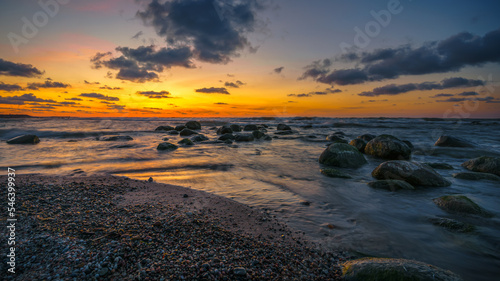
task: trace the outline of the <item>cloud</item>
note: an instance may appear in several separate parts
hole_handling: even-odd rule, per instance
[[[80,98],[67,98],[64,100],[77,101],[82,101],[82,99]]]
[[[500,99],[495,99],[494,97],[490,96],[487,96],[485,97],[464,98],[450,98],[443,100],[436,100],[436,102],[454,102],[473,101],[480,101],[488,103],[500,103]],[[468,93],[475,93],[473,92],[465,92]]]
[[[220,88],[213,87],[209,88],[205,88],[197,89],[194,91],[200,93],[213,94],[221,94],[230,95],[226,88]]]
[[[245,83],[244,83],[239,80],[235,81],[237,82],[225,82],[224,86],[226,87],[239,88],[241,86],[245,85]]]
[[[99,82],[90,82],[86,80],[84,80],[84,83],[87,84],[96,84],[97,85],[101,83]]]
[[[133,37],[132,35],[131,39],[139,39],[139,37],[143,35],[143,31],[141,31],[137,32]]]
[[[437,94],[433,96],[430,97],[432,98],[445,97],[449,97],[454,96],[453,94],[439,93],[441,94]]]
[[[4,60],[0,58],[0,75],[11,76],[32,77],[36,77],[41,76],[44,72],[41,71],[29,64],[16,63]]]
[[[20,91],[24,88],[16,84],[5,84],[4,82],[0,82],[0,91],[5,91],[9,92],[14,91]]]
[[[343,91],[339,89],[334,89],[328,88],[324,91],[316,91],[307,93],[295,94],[289,94],[286,96],[295,97],[310,97],[320,95],[325,95],[339,93]]]
[[[99,88],[99,89],[114,90],[120,90],[124,88],[119,87],[112,87],[105,85],[100,87]]]
[[[34,94],[30,93],[28,94],[24,94],[20,96],[4,97],[0,97],[0,104],[8,104],[21,105],[27,103],[57,103],[55,100],[38,98]]]
[[[218,102],[213,104],[217,105],[228,105],[228,103]]]
[[[39,90],[39,88],[66,88],[71,87],[71,85],[60,82],[54,82],[50,80],[47,80],[43,83],[28,83],[27,89],[35,90]]]
[[[280,66],[282,67],[275,68],[273,71],[278,74],[279,74],[283,71],[284,67],[285,66]]]
[[[171,93],[167,91],[156,92],[154,91],[137,91],[136,94],[148,97],[148,98],[153,99],[172,98],[170,95],[171,95]]]
[[[457,95],[460,96],[476,96],[480,95],[476,92],[471,91],[469,92],[463,92]]]
[[[398,78],[402,75],[418,75],[458,71],[467,66],[480,66],[489,62],[500,63],[500,28],[481,36],[465,32],[460,33],[443,40],[428,42],[419,47],[413,47],[409,45],[405,45],[394,48],[388,48],[355,54],[342,55],[341,59],[356,63],[358,67],[350,69],[330,70],[331,64],[327,64],[317,61],[306,67],[306,70],[299,79],[311,78],[318,82],[333,85],[359,84],[370,81],[379,81]],[[460,83],[457,81],[450,81],[450,83]]]
[[[371,97],[383,95],[396,95],[412,91],[419,90],[423,91],[427,90],[444,89],[462,87],[467,88],[465,87],[481,86],[486,83],[481,80],[468,79],[460,77],[455,77],[443,79],[440,83],[430,82],[416,83],[400,84],[402,85],[391,84],[376,88],[370,91],[363,92],[357,95],[362,96],[367,96]]]
[[[79,96],[91,98],[94,98],[107,101],[119,101],[119,99],[118,97],[114,97],[106,96],[102,94],[98,93],[81,93]]]

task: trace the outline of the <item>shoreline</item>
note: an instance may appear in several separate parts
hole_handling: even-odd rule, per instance
[[[291,229],[268,213],[224,197],[184,187],[108,175],[88,177],[66,177],[35,175],[16,175],[16,213],[18,217],[16,250],[17,254],[16,273],[5,277],[9,280],[53,279],[72,280],[133,280],[137,278],[144,280],[188,280],[192,279],[211,280],[257,280],[279,278],[286,280],[341,280],[340,263],[346,260],[344,252],[322,252],[314,243],[307,241],[304,235]],[[6,263],[1,264],[0,269],[7,271]],[[1,244],[7,246],[6,238],[1,238]],[[6,182],[7,177],[0,176],[1,181]]]

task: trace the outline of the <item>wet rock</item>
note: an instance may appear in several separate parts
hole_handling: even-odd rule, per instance
[[[335,143],[328,146],[326,150],[320,155],[319,159],[319,163],[327,165],[348,168],[357,168],[367,163],[367,162],[363,155],[354,147],[347,144],[339,143]]]
[[[267,141],[271,141],[273,138],[268,135],[264,135],[261,139]]]
[[[362,153],[364,153],[365,148],[367,143],[366,141],[362,139],[357,138],[350,141],[349,144],[355,147]]]
[[[232,124],[229,126],[233,131],[234,132],[241,132],[242,130],[241,126],[236,124]]]
[[[442,187],[451,185],[451,183],[427,165],[415,162],[400,160],[393,160],[382,163],[372,171],[372,176],[377,179],[382,180],[392,179],[399,180],[403,180],[414,186],[419,186]]]
[[[296,133],[296,131],[290,130],[284,130],[282,131],[278,131],[274,132],[274,134],[279,135],[291,135]]]
[[[434,146],[453,147],[474,147],[476,146],[472,143],[464,139],[450,136],[443,135],[435,142]]]
[[[444,211],[455,214],[466,214],[477,215],[485,217],[491,217],[491,214],[482,208],[466,196],[462,195],[448,195],[437,198],[433,199],[433,202]]]
[[[380,281],[384,280],[403,281],[409,280],[418,281],[436,280],[449,281],[463,281],[461,277],[450,271],[446,270],[418,261],[402,259],[378,258],[363,258],[360,259],[349,261],[342,264],[342,275],[345,281]]]
[[[361,139],[367,142],[368,142],[375,138],[376,136],[372,134],[363,134],[363,135],[356,137],[359,139]]]
[[[324,175],[325,175],[329,177],[338,178],[348,178],[346,179],[352,178],[351,176],[343,172],[333,168],[324,168],[319,171]]]
[[[389,135],[380,135],[368,142],[365,148],[365,153],[379,158],[391,160],[409,160],[411,155],[411,149],[403,142],[397,138],[393,136]]]
[[[200,130],[201,128],[201,124],[199,122],[195,121],[188,121],[185,125],[186,128],[193,130]]]
[[[461,166],[471,171],[478,172],[488,173],[493,174],[500,176],[500,158],[495,157],[483,156],[481,157],[475,158],[467,161],[462,164]]]
[[[128,141],[133,140],[133,138],[129,136],[107,136],[99,138],[100,141]]]
[[[253,135],[255,139],[260,139],[266,135],[261,131],[259,130],[256,130],[252,132],[252,136]]]
[[[335,134],[332,135],[330,135],[326,137],[326,140],[329,141],[336,143],[346,143],[346,144],[349,142],[342,137],[342,136]]]
[[[278,124],[277,126],[277,130],[283,131],[288,130],[292,130],[291,127],[285,124]]]
[[[181,140],[178,143],[181,145],[186,146],[190,146],[194,145],[193,141],[192,141],[189,139],[185,138]]]
[[[218,140],[223,141],[230,140],[234,140],[235,138],[236,137],[232,134],[230,133],[226,133],[228,134],[225,134],[219,137]]]
[[[191,140],[194,142],[201,142],[209,140],[209,138],[204,135],[200,134],[198,135],[196,135],[192,137],[191,136]]]
[[[167,131],[167,134],[172,135],[178,135],[179,133],[179,131],[175,130],[174,130]]]
[[[414,148],[414,146],[410,141],[406,140],[400,140],[407,145],[410,149],[411,150],[415,149]]]
[[[155,131],[167,131],[174,130],[175,128],[171,126],[165,125],[167,126],[160,126],[155,129]]]
[[[493,174],[488,173],[472,172],[459,172],[459,173],[452,174],[454,178],[468,180],[485,180],[496,181],[500,181],[500,177]]]
[[[254,137],[253,134],[236,134],[235,137],[235,141],[240,142],[245,142],[254,141]]]
[[[405,181],[399,180],[376,180],[378,181],[373,181],[368,183],[368,186],[378,189],[383,189],[391,191],[396,191],[401,189],[410,190],[414,190],[415,188],[410,184]]]
[[[180,132],[180,136],[190,136],[196,134],[197,134],[197,132],[187,128],[186,128],[181,131]]]
[[[149,183],[150,181],[150,183],[154,181],[152,177],[151,176],[148,180]]]
[[[424,163],[427,165],[431,167],[431,168],[438,169],[447,169],[452,170],[453,168],[454,167],[449,164],[445,163]]]
[[[472,225],[467,223],[459,222],[459,221],[447,218],[440,218],[436,217],[438,218],[430,218],[429,221],[434,225],[445,228],[449,231],[457,233],[467,233],[475,231],[475,227]]]
[[[7,141],[6,143],[9,144],[36,144],[40,142],[39,138],[35,135],[22,135],[15,137],[8,140]]]
[[[183,125],[179,125],[175,127],[175,130],[180,132],[181,131],[187,127]]]
[[[166,142],[162,142],[164,143],[160,143],[157,147],[157,150],[166,151],[170,151],[174,150],[178,148],[178,146],[174,144]]]
[[[243,131],[251,131],[258,130],[258,126],[253,124],[247,124],[249,125],[245,125],[243,129]]]
[[[234,268],[233,271],[234,275],[241,276],[245,276],[247,274],[246,269],[241,267],[236,267],[238,268]]]
[[[226,134],[229,133],[233,133],[233,131],[230,127],[224,126],[220,127],[217,131],[217,134],[220,135]]]
[[[162,138],[163,141],[168,141],[170,139],[167,137]]]

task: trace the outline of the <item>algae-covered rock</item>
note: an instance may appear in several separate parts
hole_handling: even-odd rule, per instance
[[[329,177],[338,178],[352,178],[351,176],[343,172],[333,168],[324,168],[319,171],[324,175],[325,175]]]
[[[347,168],[357,168],[367,163],[367,162],[363,155],[354,147],[350,145],[342,143],[336,143],[329,145],[327,149],[320,155],[319,159],[319,163],[327,165],[340,167]]]
[[[166,142],[162,142],[164,143],[160,143],[157,147],[157,150],[166,151],[171,151],[176,149],[179,147],[174,144]]]
[[[431,167],[431,168],[438,169],[447,169],[452,170],[453,168],[454,167],[449,164],[445,163],[441,163],[435,162],[437,163],[424,163],[427,165]]]
[[[365,148],[365,153],[379,158],[391,160],[406,160],[410,159],[411,154],[411,150],[406,143],[393,136],[389,135],[380,135],[368,142]]]
[[[495,175],[500,176],[500,158],[496,157],[483,156],[481,157],[475,158],[467,161],[462,164],[461,166],[471,171],[495,174]]]
[[[451,183],[427,165],[415,162],[400,160],[393,160],[382,163],[372,171],[372,176],[377,179],[383,180],[390,179],[403,180],[414,186],[419,186],[442,187],[451,185]]]
[[[476,172],[461,172],[453,174],[454,179],[455,178],[469,180],[485,180],[496,181],[500,181],[500,177],[493,174]]]
[[[193,141],[192,141],[189,139],[185,138],[181,140],[178,143],[181,145],[186,146],[190,146],[194,145]]]
[[[474,231],[476,227],[472,225],[467,223],[460,222],[456,220],[445,218],[435,217],[437,218],[430,218],[429,221],[434,225],[444,228],[449,231],[457,233],[469,233]]]
[[[364,153],[365,148],[367,143],[366,141],[362,139],[357,138],[350,141],[349,144],[357,148],[360,152]]]
[[[392,191],[396,191],[401,189],[410,190],[414,190],[415,188],[410,184],[404,181],[400,180],[379,180],[377,181],[373,181],[368,183],[368,186],[378,189],[384,189]]]
[[[462,195],[448,195],[437,198],[433,199],[434,203],[443,210],[450,213],[459,214],[466,214],[477,215],[485,217],[491,217],[491,214],[482,208],[466,196]]]

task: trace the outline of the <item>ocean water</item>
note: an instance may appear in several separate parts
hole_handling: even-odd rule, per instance
[[[196,119],[202,123],[202,133],[212,141],[218,139],[214,128],[226,124],[265,124],[269,126],[267,135],[279,137],[272,140],[227,144],[205,142],[168,152],[158,152],[155,147],[167,136],[175,145],[182,137],[154,131],[160,125],[181,125],[190,119],[128,118],[105,119],[101,118],[44,118],[0,119],[0,169],[6,172],[8,167],[15,168],[18,174],[37,173],[52,175],[77,175],[110,174],[144,180],[153,177],[154,181],[185,186],[218,194],[246,204],[268,210],[297,230],[302,231],[325,248],[353,250],[366,255],[415,259],[457,272],[466,280],[495,280],[500,274],[500,183],[489,181],[469,181],[452,178],[451,174],[465,170],[459,165],[469,159],[483,155],[500,157],[500,120],[391,119],[387,118],[297,118],[236,118]],[[318,158],[328,143],[324,138],[335,132],[344,132],[349,140],[363,134],[389,134],[412,142],[416,146],[411,160],[422,162],[441,162],[451,164],[454,170],[436,170],[453,183],[449,187],[393,192],[371,189],[366,183],[372,180],[371,171],[384,160],[365,156],[369,163],[358,169],[344,169],[353,179],[329,178],[321,174]],[[434,205],[431,199],[450,194],[464,194],[495,215],[493,218],[461,217],[448,214]],[[453,233],[432,224],[428,219],[437,217],[451,218],[477,225],[477,231],[467,234]],[[446,148],[432,146],[442,133],[464,138],[477,143],[477,148]],[[36,145],[9,145],[4,141],[21,134],[37,134],[42,141]],[[278,123],[289,124],[297,133],[286,136],[274,134]],[[131,141],[99,141],[95,138],[110,135],[126,135],[132,137]]]

